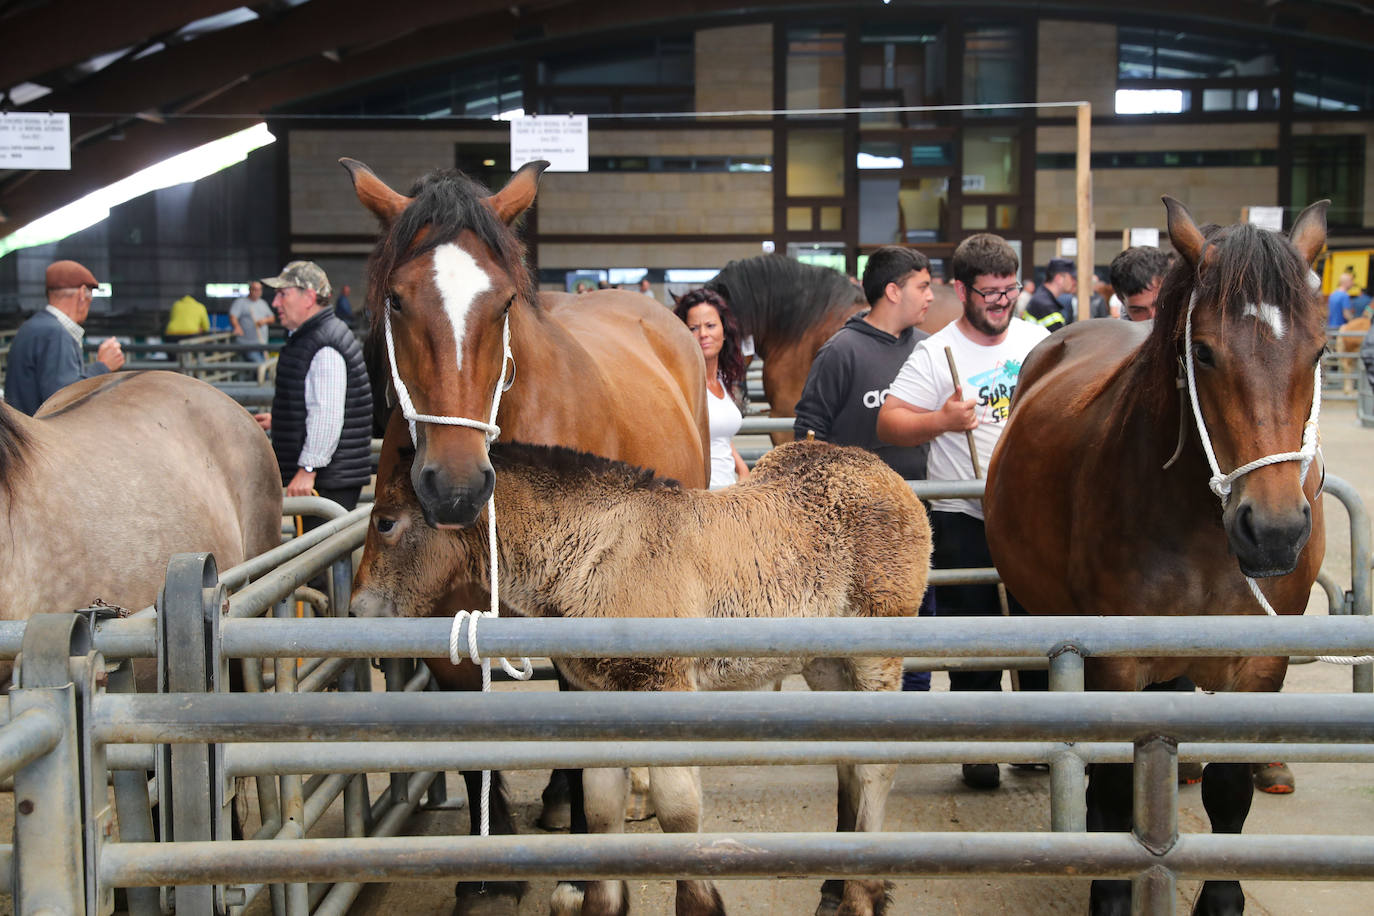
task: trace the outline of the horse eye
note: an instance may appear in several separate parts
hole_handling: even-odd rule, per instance
[[[513,306],[516,297],[512,295],[505,305],[503,309],[503,315],[509,312],[509,311]]]
[[[393,292],[388,295],[386,299],[386,305],[389,310],[399,313],[402,311],[401,304],[401,300],[399,295]]]
[[[1194,358],[1199,364],[1209,367],[1214,367],[1214,354],[1210,347],[1202,343],[1194,344],[1193,350]]]
[[[397,522],[393,519],[383,518],[376,519],[376,527],[379,534],[385,535],[391,533],[396,526]]]

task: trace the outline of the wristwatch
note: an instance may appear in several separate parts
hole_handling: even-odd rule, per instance
[[[315,468],[311,466],[302,466],[301,469],[308,473],[315,473]]]

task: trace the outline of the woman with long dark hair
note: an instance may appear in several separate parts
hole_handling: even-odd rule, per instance
[[[748,476],[747,466],[733,445],[732,440],[743,422],[739,402],[744,383],[745,366],[740,344],[741,336],[738,324],[725,301],[718,293],[707,289],[696,289],[676,300],[675,313],[686,325],[701,346],[706,365],[711,455],[711,489],[729,485]]]

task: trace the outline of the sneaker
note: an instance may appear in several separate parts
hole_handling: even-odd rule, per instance
[[[1251,764],[1252,777],[1255,787],[1261,791],[1272,794],[1292,794],[1295,789],[1295,782],[1293,774],[1286,763],[1280,762]]]
[[[1202,762],[1191,761],[1178,763],[1178,785],[1192,785],[1202,782],[1204,765]]]
[[[990,763],[962,764],[962,777],[964,782],[968,787],[976,789],[996,789],[1000,784],[1000,770],[997,764]]]

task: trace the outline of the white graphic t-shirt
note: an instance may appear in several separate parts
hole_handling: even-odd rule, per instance
[[[981,468],[984,472],[1006,421],[1024,357],[1050,332],[1027,321],[1013,319],[1001,344],[986,347],[967,338],[954,321],[917,345],[890,386],[889,394],[916,407],[936,412],[953,394],[954,386],[944,349],[950,347],[962,381],[963,398],[975,400],[979,425],[973,430]],[[928,480],[959,480],[975,478],[965,431],[941,434],[932,441],[928,464]],[[983,514],[981,500],[941,499],[931,501],[932,510],[960,512],[982,520]]]

